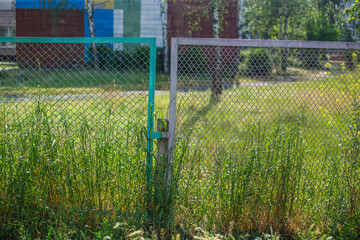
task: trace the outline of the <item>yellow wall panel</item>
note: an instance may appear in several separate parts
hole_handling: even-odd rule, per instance
[[[92,3],[95,5],[95,9],[114,9],[114,0],[91,0],[95,3]],[[85,0],[85,7],[87,10],[87,0]]]

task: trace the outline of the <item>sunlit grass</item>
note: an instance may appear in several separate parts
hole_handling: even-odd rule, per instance
[[[96,72],[87,69],[79,70],[74,69],[64,70],[50,70],[38,71],[34,69],[22,69],[17,69],[0,72],[0,98],[10,99],[14,99],[26,97],[66,95],[89,94],[97,94],[113,92],[147,91],[149,78],[148,73],[143,71],[109,70],[105,70],[100,72]],[[169,76],[157,73],[156,90],[169,90]]]
[[[211,91],[185,93],[178,96],[178,135],[188,146],[178,185],[180,195],[175,210],[179,222],[196,224],[214,232],[231,232],[239,234],[246,232],[269,232],[270,226],[283,234],[295,235],[301,229],[309,228],[313,223],[322,231],[350,238],[356,238],[359,219],[356,214],[350,214],[350,209],[353,201],[359,203],[359,193],[355,183],[360,181],[354,174],[360,175],[359,161],[350,163],[348,159],[350,150],[351,156],[358,159],[358,155],[352,153],[359,136],[355,130],[349,135],[349,128],[358,117],[354,112],[359,102],[358,72],[340,72],[331,76],[303,82],[299,81],[267,85],[242,86],[224,91],[220,102],[211,102]]]
[[[360,127],[358,73],[354,72],[342,72],[310,81],[283,82],[278,84],[242,85],[225,90],[220,102],[211,102],[211,91],[180,92],[178,96],[178,144],[174,163],[173,206],[173,221],[169,228],[175,233],[180,231],[182,238],[199,236],[199,227],[204,230],[200,235],[213,236],[217,233],[238,238],[246,233],[269,233],[273,230],[285,237],[303,235],[310,229],[336,235],[340,238],[356,238],[359,225],[359,151]],[[71,79],[68,88],[51,88],[31,86],[24,87],[29,98],[0,101],[0,191],[1,205],[0,210],[1,238],[27,237],[32,238],[101,238],[111,235],[115,238],[123,238],[130,232],[142,229],[148,224],[157,223],[146,212],[145,192],[146,180],[146,147],[147,95],[143,93],[100,95],[84,98],[78,96],[68,99],[45,98],[52,90],[56,96],[68,89],[70,94],[103,93],[101,87],[71,86]],[[169,95],[156,95],[156,117],[168,116]],[[18,86],[5,85],[3,89],[16,90]],[[154,202],[152,206],[156,210],[162,202]],[[112,82],[109,77],[106,85],[111,87]],[[159,212],[159,222],[163,219]]]

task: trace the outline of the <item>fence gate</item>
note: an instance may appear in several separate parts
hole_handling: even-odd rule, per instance
[[[331,225],[327,220],[329,216],[350,216],[358,207],[353,204],[360,201],[358,185],[359,181],[360,99],[360,45],[356,43],[250,40],[173,38],[171,44],[171,76],[169,130],[169,148],[173,153],[174,168],[181,164],[176,184],[182,194],[178,201],[177,215],[186,215],[190,222],[198,225],[228,227],[229,221],[235,226],[243,226],[242,232],[271,227],[285,230],[295,226],[300,228],[301,222]],[[218,221],[226,219],[227,223]],[[190,210],[196,214],[191,215]]]
[[[1,185],[9,188],[4,196],[11,196],[11,186],[16,183],[16,177],[6,177],[10,174],[17,174],[11,168],[21,165],[38,180],[28,186],[30,192],[37,188],[43,200],[51,202],[54,197],[45,194],[49,185],[40,183],[50,181],[54,183],[55,193],[61,190],[63,201],[73,203],[73,207],[86,205],[99,209],[111,208],[120,210],[128,216],[132,216],[143,206],[146,189],[150,193],[153,142],[152,138],[155,76],[156,46],[155,38],[0,38],[0,43],[8,43],[6,47],[1,47],[0,78],[0,97],[1,125],[8,130],[3,132],[2,139],[7,139],[14,144],[12,155],[6,154],[3,173]],[[48,165],[48,169],[39,169]],[[28,164],[22,165],[25,160]]]

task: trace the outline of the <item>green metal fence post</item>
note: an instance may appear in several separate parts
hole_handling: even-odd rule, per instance
[[[156,61],[156,38],[152,38],[150,41],[150,53],[149,76],[149,87],[148,110],[148,117],[147,138],[148,142],[147,143],[147,164],[146,162],[147,182],[146,191],[147,197],[146,202],[147,200],[147,210],[149,210],[149,203],[151,202],[152,190],[152,167],[153,143],[153,139],[152,134],[154,126],[154,109],[155,99],[154,101],[155,95],[155,83]]]

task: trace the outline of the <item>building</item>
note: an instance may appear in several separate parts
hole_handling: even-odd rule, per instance
[[[88,19],[87,0],[58,0],[54,1],[34,0],[16,0],[16,36],[23,37],[89,37],[90,35]],[[161,13],[161,0],[93,0],[95,37],[156,37],[158,47],[163,47],[164,43],[163,38],[163,25]],[[212,36],[211,18],[202,14],[209,6],[210,0],[168,0],[167,23],[167,40],[169,44],[171,37],[206,37],[208,38]],[[51,68],[59,64],[50,56],[46,56],[46,46],[42,47],[37,46],[36,56],[30,54],[31,46],[28,44],[17,44],[18,61],[21,65],[26,66],[31,62],[35,63],[35,59],[27,59],[31,56],[42,62],[47,67]],[[236,38],[237,8],[236,0],[227,0],[229,4],[227,4],[223,21],[222,32],[221,37],[230,38]],[[87,55],[87,52],[79,52],[75,46],[68,51],[75,55],[64,56],[61,60],[66,66],[73,66],[72,60],[77,59],[76,55]],[[197,25],[195,30],[193,25]],[[193,23],[196,18],[196,24]]]
[[[1,0],[0,3],[0,36],[3,37],[9,37],[14,35],[15,25],[15,11],[12,7],[12,0]]]
[[[32,0],[16,0],[16,22],[17,36],[30,37],[86,37],[90,36],[88,22],[86,0],[49,1],[54,2],[51,6],[43,3],[48,1]],[[162,0],[94,0],[94,21],[96,37],[157,37],[157,46],[162,46],[163,42],[161,9],[160,5]],[[211,37],[212,33],[211,22],[209,16],[196,16],[209,6],[209,0],[179,0],[173,1],[169,0],[168,3],[167,26],[168,38],[175,37]],[[222,37],[229,38],[236,38],[237,5],[235,0],[230,0],[225,12]],[[198,28],[194,30],[191,24],[196,17],[198,24]]]
[[[12,6],[12,0],[1,0],[0,3],[0,37],[10,37],[15,35],[15,10]],[[16,56],[15,47],[8,43],[0,43],[0,58],[2,59],[6,59],[10,56]]]
[[[59,1],[51,6],[47,5],[42,5],[39,0],[17,0],[16,5],[17,19],[16,24],[17,32],[17,36],[30,37],[56,37],[86,37],[90,36],[88,22],[86,0],[68,0],[66,5],[60,3]],[[160,0],[94,0],[94,21],[96,37],[157,37],[158,41],[158,45],[162,45],[161,19],[160,8]]]

